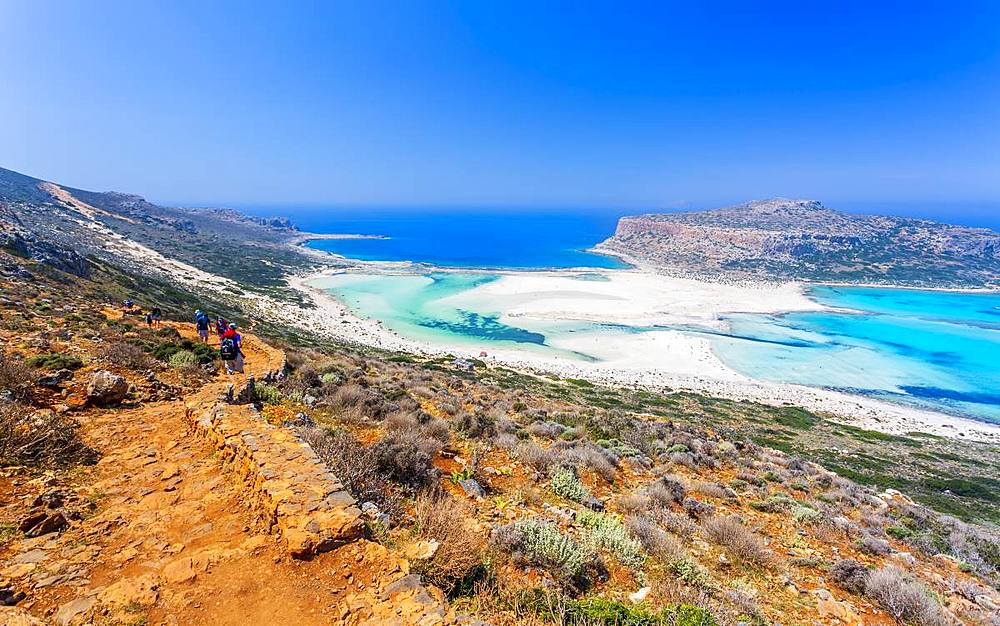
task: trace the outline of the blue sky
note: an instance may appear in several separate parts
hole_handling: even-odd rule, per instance
[[[828,204],[952,203],[958,206],[1000,206],[1000,2],[871,2],[431,3],[333,2],[265,4],[210,2],[34,2],[6,0],[0,4],[0,165],[76,187],[136,191],[154,200],[204,204],[279,203],[617,207],[622,209],[713,205],[775,195],[818,198]]]

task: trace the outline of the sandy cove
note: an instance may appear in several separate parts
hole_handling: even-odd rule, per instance
[[[489,361],[536,374],[552,373],[565,378],[579,378],[602,384],[654,390],[688,390],[730,399],[754,401],[774,405],[792,404],[814,410],[851,425],[897,434],[915,431],[968,440],[1000,443],[1000,426],[820,388],[755,381],[727,367],[713,353],[708,338],[674,330],[644,332],[642,337],[615,337],[614,350],[605,348],[592,336],[581,339],[560,339],[552,347],[609,357],[606,361],[584,362],[519,350],[489,348]],[[453,297],[469,304],[477,298],[508,299],[507,322],[570,318],[634,325],[673,324],[723,325],[720,316],[729,313],[769,313],[821,310],[825,307],[806,297],[801,286],[793,283],[721,284],[653,274],[642,270],[587,270],[532,272],[497,272],[502,278]],[[328,270],[289,278],[290,285],[314,302],[314,309],[297,309],[285,319],[298,319],[302,328],[345,342],[387,350],[426,355],[479,356],[480,348],[457,344],[425,344],[402,337],[377,320],[358,317],[334,297],[310,283],[346,270]],[[356,270],[368,273],[400,273],[399,264],[361,263]],[[573,278],[583,272],[611,277],[607,282],[587,282],[585,292]],[[602,296],[592,298],[595,290]]]

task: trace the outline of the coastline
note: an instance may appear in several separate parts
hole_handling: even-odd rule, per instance
[[[348,233],[316,233],[302,232],[294,235],[289,239],[289,244],[295,246],[303,246],[310,241],[325,240],[355,240],[374,239],[378,240],[389,239],[387,235],[379,235]]]
[[[581,378],[600,384],[643,388],[654,391],[691,391],[736,400],[754,401],[772,405],[798,405],[850,425],[895,434],[917,431],[952,438],[998,443],[1000,439],[999,425],[817,387],[757,381],[732,370],[716,357],[708,340],[673,329],[647,334],[644,348],[629,345],[629,358],[592,363],[580,362],[505,348],[491,349],[486,361],[539,375],[552,374],[565,378]],[[479,349],[454,343],[427,344],[400,336],[380,321],[359,317],[333,296],[309,283],[326,276],[358,270],[378,273],[419,272],[424,265],[350,261],[350,267],[326,270],[288,277],[289,285],[316,305],[302,321],[309,330],[344,342],[383,350],[407,352],[423,356],[478,357]],[[774,299],[773,283],[761,283],[745,289],[759,290],[762,300],[743,307],[755,312],[777,313],[801,310],[821,310],[825,308],[805,297],[802,284],[786,283],[786,298]],[[540,272],[495,271],[508,279],[505,290],[517,290],[554,277],[572,275],[580,270],[561,270]],[[636,276],[640,282],[649,276],[685,288],[698,283],[715,289],[733,289],[729,285],[651,274],[640,267],[626,270],[600,270],[596,272]],[[725,310],[714,303],[694,298],[687,306],[701,313],[701,322]],[[583,346],[564,341],[553,347],[569,351]],[[489,271],[434,267],[434,271]],[[535,309],[525,313],[544,317],[547,311]],[[664,356],[669,356],[669,366],[663,367]],[[812,304],[805,309],[802,300]]]

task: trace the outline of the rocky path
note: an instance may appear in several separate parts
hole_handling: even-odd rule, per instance
[[[260,477],[234,461],[233,442],[214,441],[196,428],[191,413],[212,408],[224,424],[242,424],[243,441],[251,428],[254,449],[296,444],[284,430],[266,426],[250,406],[217,405],[234,384],[238,393],[246,379],[221,374],[193,396],[126,409],[89,410],[81,415],[87,441],[103,453],[99,463],[71,477],[72,485],[49,491],[56,497],[73,500],[84,513],[64,530],[13,543],[0,557],[0,582],[8,581],[29,595],[17,609],[0,611],[0,624],[28,620],[27,613],[47,624],[261,624],[402,623],[451,621],[439,602],[409,575],[406,562],[354,534],[328,552],[310,560],[291,558],[288,536],[292,532],[275,522],[277,516],[316,509],[293,501],[300,469],[268,461],[285,480],[269,513],[261,514]],[[284,354],[249,335],[244,339],[248,373],[261,378],[284,367]],[[342,513],[349,505],[337,491],[329,496],[337,503],[338,529],[345,524]],[[287,455],[289,464],[309,462],[309,450]],[[192,329],[178,326],[187,335]]]

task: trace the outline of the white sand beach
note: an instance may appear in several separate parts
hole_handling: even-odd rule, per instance
[[[731,399],[755,401],[774,405],[791,404],[826,413],[833,418],[860,427],[896,434],[917,431],[969,440],[1000,442],[1000,426],[826,389],[753,380],[727,367],[715,356],[708,338],[678,330],[666,329],[637,333],[581,333],[577,336],[565,335],[546,342],[553,348],[596,356],[596,361],[579,360],[525,350],[488,348],[487,360],[528,372],[586,379],[596,383],[659,390],[692,390]],[[601,277],[597,280],[580,280],[580,272],[563,270],[538,272],[499,272],[501,278],[450,297],[452,304],[470,307],[487,305],[502,312],[501,321],[530,329],[533,323],[574,320],[635,326],[674,325],[723,326],[726,313],[769,313],[822,310],[822,306],[806,296],[801,285],[790,283],[723,284],[657,275],[641,270],[586,270]],[[316,303],[314,309],[296,310],[302,327],[344,341],[381,349],[427,355],[448,354],[467,357],[479,357],[480,348],[456,343],[422,343],[399,335],[379,321],[356,316],[345,305],[315,284],[343,269],[290,278],[290,285]],[[367,263],[357,271],[399,273],[398,264],[380,269],[379,264]]]

